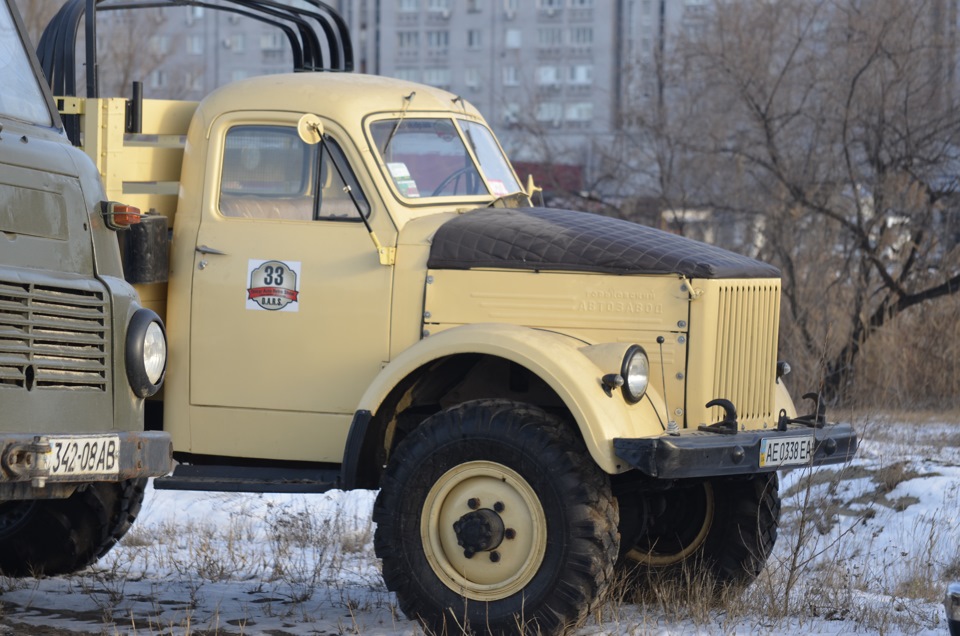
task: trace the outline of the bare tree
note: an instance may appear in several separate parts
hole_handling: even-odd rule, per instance
[[[105,96],[119,96],[129,93],[133,80],[147,83],[151,96],[174,99],[183,97],[189,90],[189,78],[198,76],[203,70],[201,66],[172,68],[166,68],[175,51],[184,49],[184,36],[176,30],[169,28],[170,11],[183,10],[175,7],[170,9],[115,10],[98,12],[98,68],[101,94]],[[44,29],[67,0],[17,0],[26,26],[35,45]],[[77,46],[79,58],[77,73],[82,78],[84,71],[82,26]]]
[[[188,78],[202,71],[199,66],[190,69],[170,67],[169,62],[174,52],[184,48],[184,35],[168,27],[169,12],[177,9],[137,9],[105,12],[98,26],[98,50],[101,94],[108,96],[127,95],[134,80],[144,82],[150,97],[177,99],[184,97],[189,91]]]
[[[865,342],[904,311],[960,292],[960,261],[954,231],[960,161],[960,111],[955,83],[957,43],[948,26],[956,23],[955,4],[946,0],[726,0],[715,5],[712,20],[698,38],[682,38],[656,62],[657,94],[644,109],[626,113],[629,134],[649,149],[658,172],[659,196],[668,210],[681,206],[705,208],[762,231],[762,236],[748,238],[761,255],[778,263],[783,271],[786,337],[806,360],[820,360],[823,390],[831,397],[843,396]]]
[[[47,24],[65,2],[67,0],[16,0],[19,10],[22,16],[29,35],[34,45],[39,41],[40,35]]]

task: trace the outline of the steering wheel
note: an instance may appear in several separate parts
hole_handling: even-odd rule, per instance
[[[473,166],[466,166],[455,171],[443,179],[433,191],[430,196],[434,197],[439,195],[451,181],[457,180],[462,176],[467,176],[467,194],[475,194],[478,184],[479,178]],[[471,173],[476,176],[476,182],[471,187],[470,180]]]

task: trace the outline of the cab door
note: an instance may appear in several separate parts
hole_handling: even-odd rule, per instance
[[[339,462],[354,408],[388,356],[392,267],[383,266],[359,215],[367,215],[383,241],[394,244],[396,233],[384,210],[372,210],[334,133],[323,144],[307,145],[297,135],[295,114],[263,116],[231,116],[212,127],[210,149],[219,148],[219,160],[210,159],[207,170],[213,172],[196,242],[191,303],[190,378],[191,452],[203,454],[328,462]],[[343,191],[348,184],[354,198]]]

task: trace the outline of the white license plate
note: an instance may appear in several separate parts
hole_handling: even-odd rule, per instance
[[[759,467],[797,465],[809,463],[814,453],[814,439],[812,435],[798,437],[774,438],[765,438],[761,439]]]
[[[97,475],[115,475],[119,474],[120,454],[120,438],[114,434],[103,436],[80,436],[76,437],[60,436],[50,439],[52,451],[47,460],[52,476]]]

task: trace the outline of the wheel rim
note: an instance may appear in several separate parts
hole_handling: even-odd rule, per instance
[[[673,502],[675,508],[667,516],[667,525],[670,529],[669,534],[665,532],[655,533],[643,542],[638,542],[626,555],[630,560],[653,567],[665,567],[679,563],[687,559],[701,548],[712,527],[715,513],[715,500],[713,488],[710,483],[704,483],[701,488],[690,490],[692,502],[684,503]]]
[[[493,601],[508,597],[525,587],[538,571],[546,550],[546,517],[535,491],[517,472],[496,462],[475,461],[462,464],[450,470],[438,479],[428,493],[421,512],[421,541],[427,559],[435,574],[450,588],[470,599],[482,601]]]

